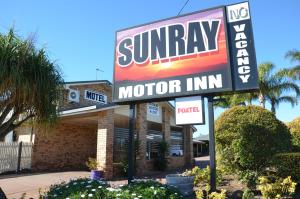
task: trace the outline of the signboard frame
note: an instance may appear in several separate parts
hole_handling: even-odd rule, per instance
[[[218,93],[223,94],[233,91],[232,71],[231,66],[229,37],[227,25],[228,25],[227,21],[226,6],[222,5],[189,13],[177,16],[167,18],[146,23],[126,28],[117,30],[115,33],[115,41],[114,50],[113,67],[114,65],[113,74],[113,87],[112,98],[114,103],[121,104],[129,104],[137,102],[155,102],[172,100],[176,98],[183,97],[195,96],[200,95],[206,95]],[[129,30],[140,27],[157,23],[165,21],[179,18],[184,17],[191,15],[205,12],[214,10],[218,10],[216,9],[222,9],[223,14],[224,26],[224,31],[226,43],[226,48],[227,64],[228,66],[226,70],[227,73],[225,78],[229,78],[227,80],[229,83],[228,87],[224,89],[221,89],[221,91],[215,91],[215,89],[209,90],[211,89],[209,89],[204,92],[194,92],[190,93],[184,92],[186,93],[179,92],[179,94],[173,95],[168,95],[145,98],[138,99],[134,98],[131,98],[127,100],[121,100],[117,99],[116,94],[117,93],[116,88],[116,78],[115,80],[116,74],[115,68],[116,56],[116,52],[118,44],[117,43],[117,36],[118,32]]]
[[[246,92],[252,90],[259,90],[258,79],[258,73],[256,53],[254,38],[252,20],[251,10],[249,1],[245,1],[227,5],[225,5],[226,18],[228,37],[230,57],[232,75],[232,79],[233,91],[240,93]],[[247,32],[245,40],[241,40],[246,42],[246,47],[244,47],[249,55],[250,61],[248,57],[248,62],[249,68],[251,76],[249,78],[250,83],[248,84],[241,83],[241,79],[239,79],[239,67],[243,67],[243,63],[241,66],[236,59],[240,59],[234,54],[238,50],[237,46],[234,46],[234,41],[234,37],[238,35],[236,33],[234,36],[233,32],[240,33]],[[243,4],[247,4],[247,13],[249,14],[249,18],[231,21],[229,19],[228,14],[229,16],[228,10],[232,7],[240,6]],[[234,30],[234,26],[244,24],[245,24],[244,30],[240,32]],[[240,18],[242,16],[235,16]],[[240,7],[241,9],[244,8],[245,7]],[[247,23],[247,29],[245,27]]]

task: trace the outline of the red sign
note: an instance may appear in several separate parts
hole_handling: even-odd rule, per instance
[[[116,32],[116,44],[114,66],[114,93],[113,98],[115,102],[123,102],[161,98],[193,95],[203,93],[210,93],[218,91],[228,91],[232,89],[230,66],[229,63],[226,29],[226,24],[224,7],[220,7],[215,9],[194,13],[179,17],[173,18],[123,30]]]

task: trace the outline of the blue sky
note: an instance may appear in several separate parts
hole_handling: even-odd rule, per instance
[[[98,79],[103,79],[112,80],[113,68],[113,59],[115,35],[115,31],[121,29],[165,18],[176,16],[186,0],[153,0],[149,1],[133,0],[112,1],[92,0],[81,1],[79,0],[51,0],[46,1],[32,0],[21,1],[13,0],[1,0],[0,15],[0,32],[5,32],[13,25],[20,36],[25,37],[32,33],[36,33],[36,42],[39,47],[46,47],[49,53],[50,58],[56,61],[62,69],[65,81],[93,80],[96,79],[96,68],[98,67],[105,72],[98,72]],[[300,14],[299,10],[300,6],[300,0],[251,0],[250,2],[257,58],[258,64],[267,61],[271,61],[279,68],[293,65],[294,64],[283,58],[287,51],[293,49],[300,49],[300,23],[299,25]],[[222,1],[220,0],[190,0],[186,7],[183,9],[182,14],[211,7],[239,2],[235,0]],[[281,104],[277,112],[278,118],[285,122],[290,121],[294,118],[300,116],[300,105],[293,108],[287,104]],[[201,133],[207,133],[206,127],[199,127]],[[215,118],[223,111],[217,108]]]

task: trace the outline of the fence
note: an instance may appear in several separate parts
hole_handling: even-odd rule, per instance
[[[6,172],[9,171],[14,171],[19,172],[20,170],[27,169],[31,169],[31,163],[32,147],[32,143],[24,143],[22,142],[18,143],[14,142],[12,143],[8,143],[0,142],[0,173]]]

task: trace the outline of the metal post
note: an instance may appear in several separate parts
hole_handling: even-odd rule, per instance
[[[135,116],[135,104],[130,104],[130,108],[129,123],[129,129],[128,146],[128,183],[129,185],[132,181],[134,172],[134,145],[133,140],[134,142],[134,134]]]
[[[21,161],[22,147],[22,140],[19,144],[18,148],[18,152],[17,167],[17,171],[15,172],[19,173],[20,171]]]
[[[215,152],[215,145],[214,126],[214,119],[213,100],[213,96],[208,96],[208,111],[209,129],[209,146],[210,164],[210,172],[211,170],[210,177],[210,182],[211,192],[217,191],[216,190],[216,175]]]

